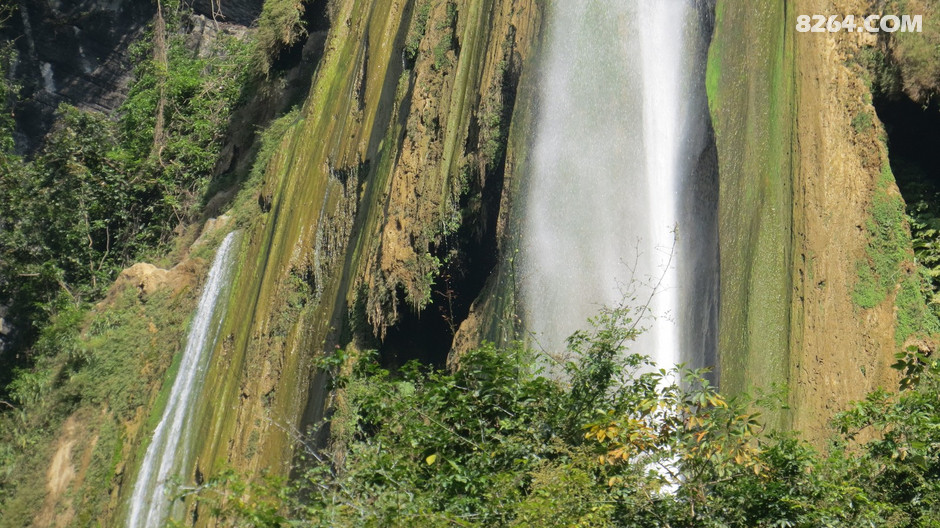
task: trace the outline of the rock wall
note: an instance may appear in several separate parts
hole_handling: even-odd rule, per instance
[[[719,153],[721,266],[720,359],[723,390],[733,393],[774,384],[788,384],[791,409],[772,418],[779,427],[793,427],[814,441],[823,442],[831,416],[877,387],[896,388],[897,374],[890,368],[895,352],[927,325],[922,300],[901,296],[902,289],[916,280],[909,230],[901,214],[886,224],[874,215],[879,206],[903,204],[889,167],[883,129],[875,116],[865,70],[857,59],[862,48],[877,44],[871,35],[851,33],[796,33],[797,14],[868,12],[870,7],[863,1],[798,0],[754,6],[724,0],[717,4],[717,25],[709,62],[708,88]],[[890,277],[876,277],[884,286],[884,294],[869,301],[861,297],[877,261],[894,260]],[[899,324],[899,316],[914,319],[912,324]],[[892,240],[879,240],[890,231]]]
[[[247,225],[240,267],[222,340],[209,374],[201,416],[203,448],[192,471],[207,478],[226,466],[253,473],[263,470],[287,472],[302,424],[317,424],[328,406],[324,385],[312,366],[317,358],[342,346],[350,350],[394,341],[395,332],[422,340],[429,327],[443,328],[446,341],[438,354],[445,355],[454,331],[466,315],[442,314],[438,309],[448,303],[431,284],[442,284],[472,266],[465,260],[478,240],[495,239],[505,179],[509,178],[504,155],[484,147],[509,129],[518,78],[524,75],[540,25],[540,10],[533,0],[374,0],[365,2],[348,0],[331,5],[331,28],[311,91],[298,119],[283,138],[266,171],[257,202],[256,218]],[[474,287],[452,291],[452,298],[469,305],[483,286],[479,279]],[[419,320],[414,334],[400,329]]]
[[[18,146],[24,150],[36,149],[51,126],[55,110],[62,101],[79,107],[109,112],[120,106],[130,78],[131,68],[128,53],[129,46],[141,37],[145,28],[156,12],[156,5],[150,2],[87,0],[19,0],[11,18],[0,33],[1,38],[13,40],[19,58],[12,73],[22,88],[15,110],[18,129]]]

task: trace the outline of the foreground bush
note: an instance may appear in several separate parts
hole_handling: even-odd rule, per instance
[[[359,357],[348,375],[334,377],[342,396],[331,424],[331,445],[328,451],[308,451],[309,470],[287,487],[279,483],[245,487],[229,475],[206,486],[200,494],[215,514],[252,526],[625,526],[737,526],[937,526],[940,520],[937,508],[940,441],[936,367],[923,357],[908,357],[898,365],[908,369],[914,388],[896,396],[880,392],[837,419],[841,432],[825,457],[792,435],[765,433],[753,401],[723,399],[708,382],[703,371],[657,371],[643,355],[627,353],[626,346],[636,335],[626,309],[602,313],[591,332],[575,334],[568,342],[573,357],[560,381],[541,376],[535,358],[520,346],[500,350],[489,344],[463,357],[458,372],[442,372],[411,364],[394,374],[379,367],[372,356]],[[854,437],[864,428],[877,428],[876,441],[856,443]],[[348,362],[340,355],[326,362],[335,366]]]

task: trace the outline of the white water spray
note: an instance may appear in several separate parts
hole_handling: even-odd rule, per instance
[[[171,512],[171,480],[185,478],[182,472],[188,464],[192,449],[191,434],[194,405],[201,391],[210,357],[216,342],[223,317],[233,268],[236,233],[232,232],[225,239],[217,251],[192,322],[177,374],[161,419],[154,432],[139,471],[132,495],[127,522],[128,528],[162,528]]]
[[[690,178],[705,141],[706,127],[701,81],[702,39],[694,0],[566,0],[553,3],[547,48],[540,80],[539,112],[524,203],[521,278],[524,315],[528,330],[546,351],[563,351],[566,337],[578,329],[603,306],[616,306],[626,300],[639,309],[652,297],[637,351],[650,355],[658,365],[669,368],[682,360],[679,322],[685,297],[677,266],[684,252],[696,251],[694,244],[677,244],[676,237],[695,237],[696,226],[680,225],[680,206],[684,182]]]

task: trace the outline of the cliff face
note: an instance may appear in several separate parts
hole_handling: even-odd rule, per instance
[[[68,102],[79,107],[108,112],[115,109],[122,101],[130,73],[129,46],[141,37],[146,26],[156,13],[156,6],[148,2],[111,2],[91,0],[68,0],[60,2],[26,0],[14,3],[15,8],[1,35],[15,43],[18,57],[16,68],[12,73],[22,88],[15,112],[19,134],[18,143],[26,150],[35,149],[52,124],[54,111],[60,102]]]
[[[863,81],[864,69],[853,59],[872,37],[842,32],[837,34],[801,34],[796,37],[796,103],[799,109],[795,124],[796,163],[794,177],[793,272],[790,380],[794,412],[792,426],[815,439],[825,435],[825,420],[877,387],[896,388],[898,379],[890,364],[901,343],[895,343],[899,310],[905,310],[900,290],[908,276],[915,276],[910,238],[905,225],[889,227],[902,233],[888,248],[880,243],[881,231],[872,224],[872,215],[888,201],[904,207],[890,171],[881,125],[877,123],[869,89]],[[901,252],[891,278],[880,279],[886,284],[884,297],[870,302],[861,299],[867,271],[880,253]],[[829,6],[824,1],[797,2],[795,12],[821,12]],[[841,12],[864,12],[864,2],[844,2],[836,8]],[[870,126],[858,126],[863,115],[873,116]],[[891,220],[904,223],[903,216]]]
[[[330,26],[318,27],[297,60],[315,74],[304,106],[290,117],[259,182],[249,182],[232,215],[244,235],[226,319],[197,417],[199,451],[188,475],[200,483],[229,467],[248,474],[288,472],[303,426],[322,434],[321,421],[333,404],[315,360],[337,349],[381,348],[384,362],[393,366],[413,357],[440,364],[450,348],[452,362],[476,342],[515,338],[512,204],[528,162],[526,147],[538,101],[532,96],[544,5],[536,0],[336,0],[308,3]],[[875,44],[867,35],[795,33],[795,14],[867,11],[867,3],[855,0],[766,2],[718,1],[706,83],[718,157],[720,280],[719,350],[722,388],[731,393],[788,382],[792,410],[772,417],[778,427],[793,427],[820,441],[830,415],[877,386],[894,387],[897,378],[888,366],[897,348],[916,342],[927,323],[922,301],[909,295],[916,276],[910,238],[859,53]],[[148,344],[128,367],[146,380],[145,389],[117,410],[100,402],[78,405],[31,471],[43,492],[23,493],[9,503],[28,512],[41,503],[36,525],[119,521],[160,401],[160,377],[173,369],[166,341],[178,348],[194,299],[191,288],[205,264],[196,259],[176,269],[183,277],[163,285],[150,268],[132,267],[97,312],[106,321],[111,308],[139,319],[116,339],[107,323],[95,323],[83,336],[116,358],[142,338]],[[19,75],[30,97],[19,115],[27,147],[43,135],[51,111],[61,100],[112,112],[119,102],[128,70],[127,45],[141,34],[154,9],[145,2],[22,1],[12,31],[21,31]],[[257,14],[260,1],[224,1],[216,19],[245,23]],[[254,139],[250,131],[234,130],[243,149]],[[213,2],[195,2],[196,6],[211,20]],[[258,116],[244,109],[243,122]]]
[[[828,419],[852,400],[860,399],[876,387],[896,388],[897,376],[890,366],[895,353],[930,326],[930,318],[917,294],[917,276],[902,201],[889,166],[883,128],[878,121],[860,58],[863,49],[878,45],[873,35],[850,33],[796,33],[795,18],[798,14],[868,12],[866,2],[805,0],[752,9],[739,2],[718,2],[717,26],[710,57],[708,83],[719,154],[720,175],[721,309],[720,324],[722,387],[730,392],[787,383],[792,410],[776,417],[780,426],[798,429],[815,441],[825,438]]]
[[[199,473],[208,476],[229,464],[244,470],[286,471],[291,461],[292,432],[301,423],[317,423],[325,408],[323,383],[313,375],[312,360],[341,346],[357,348],[385,335],[388,362],[402,361],[410,347],[401,329],[417,326],[418,312],[440,293],[467,307],[482,286],[480,278],[466,279],[478,254],[468,249],[488,246],[495,253],[496,221],[506,172],[498,145],[508,130],[518,78],[526,68],[539,27],[539,8],[529,0],[466,0],[461,2],[378,0],[366,2],[348,0],[330,5],[331,31],[308,99],[268,165],[258,196],[261,213],[247,226],[240,271],[232,294],[231,311],[208,380],[200,422],[204,448],[196,461]],[[447,323],[459,324],[465,314],[424,312],[424,328],[441,328],[442,355],[453,337]],[[431,288],[434,282],[457,284],[449,293]],[[434,336],[415,335],[412,339],[426,342]]]

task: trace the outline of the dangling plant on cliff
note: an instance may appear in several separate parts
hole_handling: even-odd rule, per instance
[[[306,34],[306,25],[303,18],[306,7],[306,0],[268,0],[263,3],[262,11],[257,22],[257,29],[253,43],[252,58],[253,69],[254,73],[264,76],[269,75],[273,64],[283,49],[293,45]]]

